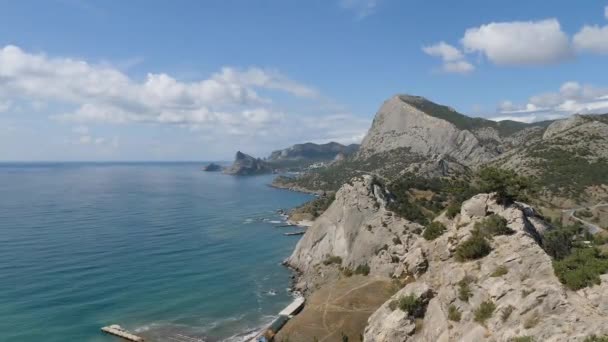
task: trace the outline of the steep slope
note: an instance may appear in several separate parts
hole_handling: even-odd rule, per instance
[[[251,156],[238,151],[235,156],[235,160],[232,165],[228,168],[224,170],[224,174],[237,175],[254,175],[272,173],[273,171],[272,167],[267,163],[261,159],[257,159]]]
[[[510,341],[514,338],[528,336],[537,341],[582,341],[591,334],[608,334],[608,327],[604,323],[608,316],[608,298],[602,294],[608,284],[608,276],[603,275],[601,284],[585,290],[576,292],[565,289],[554,274],[551,260],[538,243],[540,237],[548,228],[531,208],[520,204],[505,207],[498,204],[488,194],[479,194],[463,204],[462,213],[454,220],[443,220],[447,228],[446,232],[436,240],[422,243],[422,248],[429,261],[428,270],[397,293],[370,317],[364,341],[385,342],[424,341]],[[512,231],[511,235],[495,236],[490,242],[492,251],[486,256],[474,261],[458,262],[455,257],[457,247],[472,235],[477,223],[483,223],[491,213],[504,218]],[[409,295],[419,299],[425,311],[416,318],[391,304]]]
[[[424,239],[422,226],[399,217],[388,209],[393,196],[369,175],[346,183],[336,194],[336,199],[300,240],[287,263],[299,272],[296,288],[309,294],[316,291],[344,299],[347,293],[337,293],[351,272],[365,274],[372,281],[391,280],[403,287],[370,316],[363,340],[373,342],[434,341],[509,341],[516,337],[532,336],[538,341],[582,341],[591,334],[608,334],[608,327],[604,323],[608,317],[608,275],[601,275],[601,284],[574,292],[563,286],[555,275],[551,259],[541,247],[544,235],[553,229],[530,207],[520,202],[504,207],[489,194],[480,194],[463,203],[460,212],[452,220],[443,215],[435,218],[445,226],[445,231],[433,240]],[[475,260],[458,260],[460,247],[474,235],[479,225],[486,225],[489,218],[504,219],[507,231],[488,238],[489,250]],[[309,328],[308,321],[299,321],[297,316],[289,327],[292,341],[309,341],[296,338]],[[315,337],[329,341],[339,341],[340,333],[328,327]],[[356,307],[360,300],[352,297],[351,302],[340,301],[341,308]],[[309,308],[319,316],[319,307]],[[402,299],[411,295],[410,304]],[[339,317],[332,317],[333,321],[340,322]],[[485,312],[479,313],[481,307],[486,307]]]
[[[452,157],[464,164],[472,165],[484,162],[496,156],[496,153],[485,148],[473,133],[467,130],[463,130],[443,118],[433,116],[426,113],[411,104],[411,101],[404,102],[403,98],[412,99],[414,97],[394,96],[383,104],[376,115],[371,127],[363,141],[358,155],[358,159],[364,159],[376,154],[393,150],[399,148],[409,148],[412,153],[427,155],[444,154]]]
[[[496,160],[491,164],[504,168],[515,170],[520,173],[535,176],[544,190],[544,195],[549,199],[555,198],[570,198],[582,203],[595,203],[608,197],[608,115],[575,115],[567,119],[556,121],[549,126],[540,139],[534,140],[526,145],[508,152]]]
[[[388,180],[392,180],[406,173],[414,173],[427,177],[449,177],[465,173],[470,169],[485,164],[509,150],[541,139],[543,133],[549,122],[528,124],[511,121],[496,122],[480,118],[470,118],[448,107],[434,103],[422,97],[407,95],[396,95],[385,101],[375,116],[373,123],[356,154],[326,168],[311,171],[295,179],[278,179],[275,186],[313,191],[335,190],[354,175],[373,174]]]

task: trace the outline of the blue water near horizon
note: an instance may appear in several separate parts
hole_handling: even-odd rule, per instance
[[[275,228],[281,218],[275,210],[291,208],[310,199],[308,195],[268,187],[273,176],[237,177],[199,171],[202,163],[0,163],[0,318],[0,341],[116,341],[98,330],[102,325],[119,324],[144,336],[149,341],[163,341],[186,336],[213,341],[228,340],[236,334],[253,330],[271,319],[292,299],[286,289],[289,285],[290,271],[279,265],[292,251],[298,238],[282,236],[286,228]]]

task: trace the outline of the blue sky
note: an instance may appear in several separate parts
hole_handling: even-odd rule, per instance
[[[596,1],[400,1],[396,0],[154,1],[25,0],[0,2],[0,160],[228,160],[238,150],[264,157],[272,150],[305,141],[357,143],[365,133],[380,103],[397,92],[421,95],[472,116],[530,121],[565,117],[573,113],[608,112],[608,2]]]

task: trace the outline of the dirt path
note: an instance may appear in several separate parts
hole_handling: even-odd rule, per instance
[[[349,341],[358,341],[371,314],[392,295],[392,284],[390,279],[360,276],[344,277],[322,287],[314,292],[308,299],[304,310],[290,321],[286,325],[277,336],[276,341],[288,340],[292,342],[310,342],[316,339],[320,342],[342,342],[342,334],[349,336]]]

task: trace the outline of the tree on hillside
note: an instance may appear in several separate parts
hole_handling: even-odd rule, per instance
[[[497,200],[499,203],[508,204],[516,200],[525,200],[528,192],[532,190],[532,181],[527,177],[520,176],[512,170],[501,169],[493,167],[485,167],[479,171],[480,188],[484,192],[496,192]]]

